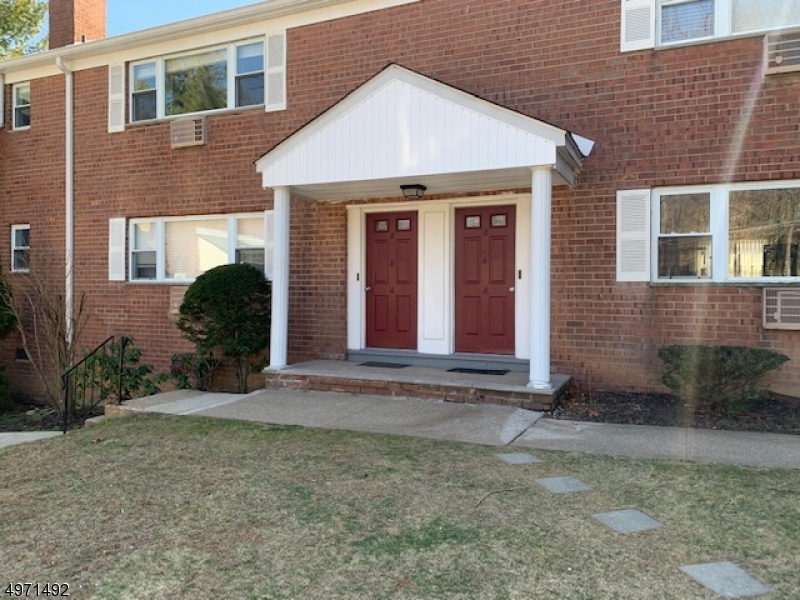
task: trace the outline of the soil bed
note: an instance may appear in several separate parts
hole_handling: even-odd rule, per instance
[[[776,396],[754,402],[746,411],[736,414],[729,414],[696,407],[682,402],[673,396],[659,393],[604,392],[584,392],[568,396],[552,416],[558,419],[623,424],[688,427],[723,430],[769,432],[800,435],[800,400]]]
[[[0,432],[17,432],[61,430],[63,426],[63,417],[59,416],[57,412],[48,408],[25,406],[15,406],[11,410],[0,413]],[[94,415],[90,414],[83,414],[74,417],[70,417],[68,421],[68,429],[75,429],[82,428],[86,420]]]

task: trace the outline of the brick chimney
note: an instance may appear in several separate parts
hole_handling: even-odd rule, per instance
[[[106,0],[49,0],[49,45],[50,49],[62,47],[85,41],[90,41],[104,38],[106,34]]]

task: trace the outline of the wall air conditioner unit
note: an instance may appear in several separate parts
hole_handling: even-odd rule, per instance
[[[763,290],[763,328],[768,329],[777,329],[800,330],[800,288],[765,288]]]
[[[192,146],[199,146],[207,144],[207,121],[205,117],[195,117],[191,118],[182,118],[171,121],[170,129],[171,148],[180,148]]]
[[[800,72],[800,30],[778,32],[767,34],[764,39],[764,49],[765,71],[766,75],[794,72]]]

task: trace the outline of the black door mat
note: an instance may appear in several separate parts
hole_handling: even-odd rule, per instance
[[[448,369],[448,372],[471,374],[496,375],[503,375],[507,374],[510,370],[496,369],[487,369],[465,368],[454,368],[452,369]]]
[[[400,369],[406,367],[410,365],[395,363],[383,362],[371,361],[367,361],[369,362],[360,363],[360,366],[374,367],[396,369]]]

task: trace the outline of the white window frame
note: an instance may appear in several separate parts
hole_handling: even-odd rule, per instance
[[[265,36],[243,40],[239,40],[233,43],[195,49],[191,51],[131,62],[129,66],[129,75],[130,87],[128,91],[129,109],[129,123],[144,123],[155,120],[172,119],[201,114],[205,114],[260,107],[264,110],[267,94],[267,74],[266,70],[267,52],[267,44]],[[221,50],[226,50],[227,56],[227,104],[224,108],[199,111],[174,115],[166,115],[166,96],[165,91],[166,61]],[[236,106],[236,84],[239,77],[254,74],[255,72],[237,73],[237,48],[255,43],[262,43],[263,52],[264,68],[261,72],[264,78],[264,102],[257,104]],[[153,64],[155,68],[156,86],[156,119],[146,119],[134,120],[134,108],[133,97],[136,91],[133,87],[135,66]]]
[[[714,30],[712,35],[669,42],[661,42],[662,7],[690,3],[696,0],[655,0],[657,4],[656,17],[656,47],[669,47],[732,37],[750,36],[778,30],[800,28],[800,22],[792,24],[739,32],[734,32],[732,28],[733,20],[733,0],[714,0]]]
[[[28,96],[30,99],[30,82],[20,82],[22,83],[17,83],[12,86],[12,130],[26,130],[30,129],[30,110],[32,103],[31,101],[26,105],[17,104],[17,92],[19,89],[26,88],[28,89]],[[29,123],[26,125],[18,125],[17,113],[17,109],[27,107],[29,111]]]
[[[696,186],[656,188],[652,190],[651,231],[651,281],[655,283],[707,283],[752,284],[766,285],[786,283],[800,284],[800,276],[762,277],[734,277],[729,274],[729,200],[731,192],[785,189],[800,189],[800,180],[777,180],[772,181]],[[660,197],[681,194],[693,194],[695,193],[708,193],[710,197],[711,273],[711,277],[669,278],[658,278],[658,243],[660,236]]]
[[[697,0],[621,0],[621,18],[620,51],[625,52],[656,48],[670,48],[718,40],[761,35],[773,31],[800,29],[800,21],[745,31],[733,31],[733,0],[713,0],[714,30],[710,35],[667,42],[662,41],[663,8],[689,3]]]
[[[18,273],[26,273],[30,272],[30,266],[23,268],[17,268],[15,258],[17,252],[22,251],[28,251],[28,262],[30,259],[30,224],[17,224],[11,226],[11,272]],[[18,246],[16,243],[16,231],[25,231],[26,229],[29,233],[29,245],[25,246]]]
[[[237,244],[237,227],[239,219],[263,219],[265,224],[264,232],[265,240],[265,275],[271,272],[267,264],[268,259],[269,231],[266,226],[268,213],[262,212],[249,213],[220,214],[208,215],[197,215],[178,217],[141,218],[130,219],[128,225],[128,237],[129,241],[128,256],[128,282],[141,284],[164,283],[178,285],[193,283],[194,278],[170,278],[166,276],[166,224],[173,222],[183,222],[217,220],[225,220],[227,224],[228,246],[227,250],[228,258],[227,264],[233,264],[236,258]],[[134,248],[135,232],[135,226],[144,223],[153,223],[156,228],[156,277],[152,279],[135,277],[134,268],[134,254],[141,251]]]

